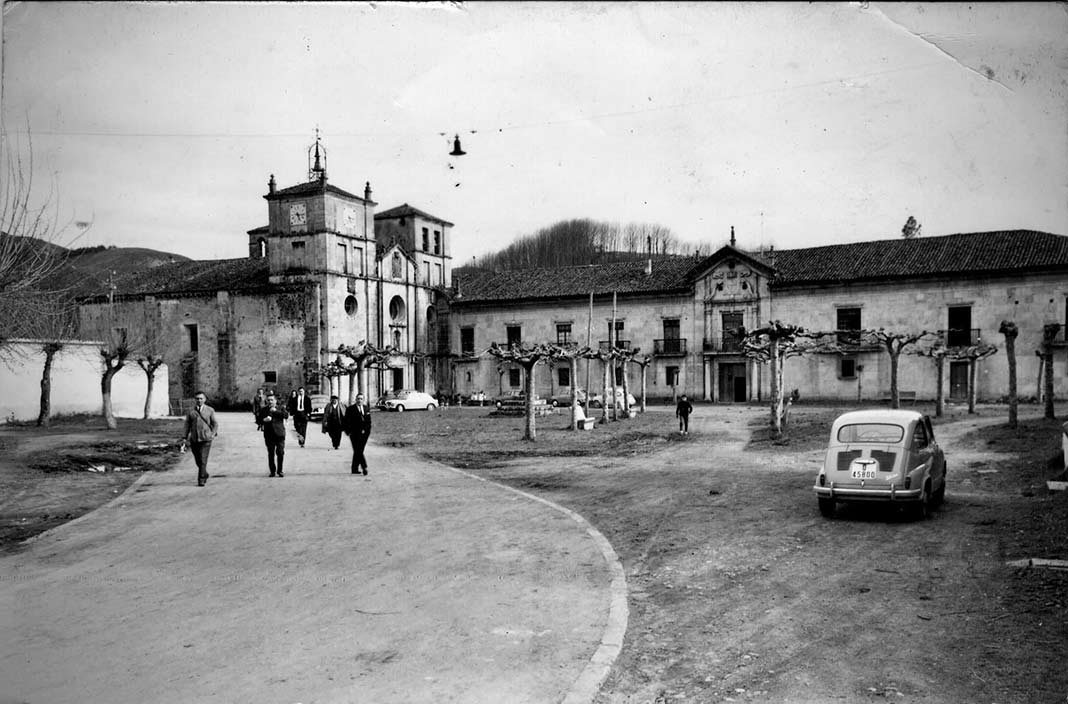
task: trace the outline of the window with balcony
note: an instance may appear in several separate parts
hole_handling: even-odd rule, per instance
[[[967,306],[948,306],[946,338],[945,343],[947,347],[962,347],[977,344],[978,340],[978,331],[972,329],[971,305]]]
[[[522,339],[521,332],[521,326],[515,325],[506,326],[506,344],[510,346],[514,344],[520,344]]]
[[[572,342],[572,323],[558,323],[556,326],[557,344],[564,345]]]
[[[665,355],[686,355],[686,350],[685,340],[681,338],[680,333],[681,331],[679,319],[665,319],[663,322],[663,339],[658,340],[654,340],[654,354]]]
[[[743,328],[744,322],[744,314],[740,311],[731,311],[721,313],[722,332],[720,349],[726,352],[740,352],[742,349],[742,337],[737,333]]]
[[[836,320],[837,340],[840,345],[855,346],[860,344],[861,316],[861,307],[839,307],[836,312]]]

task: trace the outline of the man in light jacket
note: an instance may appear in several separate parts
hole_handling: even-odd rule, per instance
[[[218,434],[218,425],[214,410],[206,404],[206,394],[199,390],[195,395],[195,406],[186,416],[183,444],[187,444],[193,455],[198,471],[198,486],[204,487],[210,476],[207,471],[207,467],[212,441]]]

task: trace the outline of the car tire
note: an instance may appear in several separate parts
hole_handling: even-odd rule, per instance
[[[932,507],[936,508],[941,506],[944,502],[945,498],[946,484],[944,476],[942,483],[938,490],[935,491],[932,496]]]
[[[396,412],[401,413],[405,412],[405,407],[401,404],[399,404],[395,406],[395,408]]]
[[[921,521],[928,519],[930,515],[931,503],[930,483],[925,483],[923,491],[919,499],[912,508],[912,512],[914,520]]]
[[[428,403],[426,409],[427,411],[433,410],[437,408],[437,405],[434,403]]]
[[[559,402],[555,399],[551,400],[551,405],[553,408],[557,408],[559,406]]]
[[[836,501],[832,498],[818,497],[818,506],[821,515],[827,518],[832,518],[835,516],[836,508]]]

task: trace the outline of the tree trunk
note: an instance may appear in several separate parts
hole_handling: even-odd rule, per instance
[[[625,361],[622,366],[624,372],[622,378],[622,401],[625,419],[630,417],[630,408],[628,399],[629,393],[628,376]]]
[[[1008,392],[1009,418],[1008,423],[1011,428],[1017,428],[1018,424],[1017,368],[1015,352],[1015,339],[1016,335],[1005,333],[1005,347],[1008,363]]]
[[[51,406],[50,402],[51,388],[51,374],[55,355],[60,350],[46,345],[44,349],[45,359],[40,385],[41,389],[39,415],[36,425],[46,427],[50,425]]]
[[[579,406],[577,381],[578,361],[576,357],[571,357],[569,361],[572,384],[571,385],[570,399],[571,403],[571,420],[570,422],[571,430],[578,430],[577,414]]]
[[[610,361],[609,359],[603,359],[602,400],[601,417],[603,422],[608,422],[608,403],[609,383]]]
[[[898,377],[898,366],[900,350],[895,353],[891,345],[887,347],[890,359],[890,384],[891,408],[896,409],[900,408],[900,401]]]
[[[968,414],[975,414],[976,390],[976,375],[978,359],[969,359],[968,374]]]
[[[1044,375],[1043,379],[1044,397],[1044,418],[1049,419],[1055,419],[1054,398],[1054,376],[1053,357],[1052,350],[1047,346],[1047,351],[1044,355]]]
[[[781,434],[782,429],[781,424],[781,414],[783,401],[780,380],[780,365],[781,361],[778,354],[779,346],[777,339],[772,338],[769,343],[770,349],[771,379],[771,412],[772,416],[771,423],[776,434]]]
[[[147,386],[146,397],[143,412],[143,419],[150,419],[151,405],[154,386],[154,377],[155,371],[151,371],[146,370]]]
[[[641,391],[640,412],[644,414],[647,409],[647,371],[648,365],[643,363],[640,367],[641,369]]]
[[[938,356],[936,360],[937,373],[936,396],[936,417],[942,417],[944,414],[945,400],[944,378],[945,360],[945,356]]]
[[[526,418],[524,439],[531,441],[536,440],[536,433],[534,407],[534,370],[537,363],[527,365],[523,365],[526,372],[525,387],[526,398],[525,399],[525,411]]]
[[[102,403],[102,413],[107,429],[112,430],[117,429],[117,422],[113,412],[112,399],[112,379],[122,367],[120,366],[106,368],[101,379]]]
[[[618,360],[613,358],[610,364],[611,370],[610,375],[611,407],[611,415],[613,421],[618,420],[617,406],[616,401],[616,381]]]

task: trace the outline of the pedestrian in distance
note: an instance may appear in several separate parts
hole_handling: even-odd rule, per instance
[[[688,401],[687,396],[683,393],[678,402],[676,408],[676,416],[679,420],[679,429],[682,434],[688,434],[688,425],[689,417],[693,410],[692,404]]]
[[[371,431],[371,422],[370,411],[366,404],[364,395],[359,393],[354,404],[348,408],[345,414],[344,431],[349,436],[353,450],[353,456],[351,466],[351,473],[367,475],[368,471],[367,463],[364,453]]]
[[[286,432],[285,421],[289,415],[286,409],[281,406],[273,392],[267,396],[267,407],[262,410],[258,420],[261,424],[268,455],[269,476],[285,477],[283,467],[284,463]]]
[[[252,403],[254,419],[255,419],[257,430],[262,431],[262,425],[259,420],[260,413],[267,406],[267,396],[265,388],[260,387]]]
[[[322,432],[329,435],[333,449],[340,449],[340,443],[344,429],[346,409],[345,404],[341,403],[336,395],[332,395],[328,404],[324,409],[322,423]]]
[[[308,417],[311,412],[311,403],[310,398],[306,393],[304,387],[300,387],[291,397],[289,403],[288,411],[293,420],[293,426],[298,436],[299,447],[304,447],[307,433]]]
[[[201,391],[197,391],[194,398],[194,407],[186,414],[183,438],[183,452],[187,445],[192,452],[198,472],[198,486],[205,486],[210,475],[207,471],[208,460],[213,439],[218,435],[218,424],[214,410],[206,404],[206,395]]]

